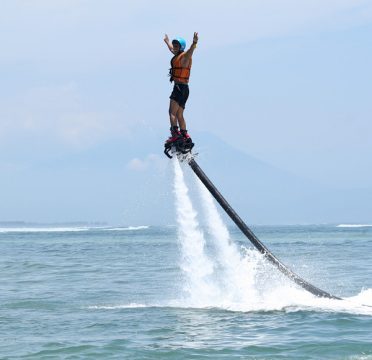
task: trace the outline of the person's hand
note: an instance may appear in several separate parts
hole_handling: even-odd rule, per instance
[[[198,40],[198,33],[196,32],[194,32],[193,41],[193,43],[197,44]]]
[[[164,41],[167,43],[169,43],[169,39],[167,34],[165,34]]]

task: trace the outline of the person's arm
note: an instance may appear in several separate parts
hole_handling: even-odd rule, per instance
[[[165,34],[164,41],[166,44],[169,50],[173,53],[174,53],[173,46],[169,39],[167,34]]]
[[[187,66],[186,65],[192,57],[194,51],[196,47],[198,40],[198,33],[196,32],[194,32],[193,42],[189,49],[187,50],[182,58],[181,62],[183,66]]]

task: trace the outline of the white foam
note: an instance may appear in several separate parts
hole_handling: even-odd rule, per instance
[[[150,227],[148,226],[130,226],[128,227],[121,227],[111,228],[107,228],[104,230],[113,231],[135,231],[140,230],[147,229]]]
[[[351,314],[372,316],[372,289],[362,290],[358,295],[340,300],[324,298],[319,298],[291,284],[287,284],[281,287],[276,287],[265,292],[264,296],[260,297],[260,301],[253,301],[249,298],[233,301],[227,297],[223,301],[222,297],[208,301],[205,296],[203,301],[197,301],[190,297],[183,297],[158,303],[145,304],[141,303],[110,304],[96,305],[86,307],[91,310],[107,310],[130,309],[151,308],[155,307],[160,308],[206,309],[216,308],[229,311],[240,312],[261,312],[282,311],[290,313],[301,311],[312,311],[338,313],[342,312]]]
[[[346,299],[349,301],[351,301],[356,303],[361,304],[368,306],[371,306],[371,310],[372,308],[372,289],[363,289],[360,293],[355,296],[353,296]]]
[[[248,312],[260,312],[283,311],[288,313],[302,311],[309,311],[356,314],[361,315],[372,316],[372,302],[366,303],[364,294],[359,294],[354,297],[346,298],[342,300],[323,298],[319,298],[302,289],[296,287],[286,283],[286,285],[268,290],[258,298],[254,299],[249,298],[239,301],[232,301],[227,296],[223,302],[223,298],[211,300],[210,302],[198,303],[193,302],[186,298],[176,299],[168,302],[165,306],[170,307],[175,307],[192,309],[196,308],[203,309],[217,308],[229,311]]]

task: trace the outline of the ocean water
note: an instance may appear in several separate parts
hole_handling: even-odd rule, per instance
[[[301,276],[316,286],[345,300],[319,299],[294,285],[258,254],[240,232],[222,217],[209,195],[193,176],[186,176],[178,163],[174,162],[175,219],[171,226],[109,227],[38,227],[0,228],[0,359],[301,359],[372,359],[372,227],[368,224],[295,225],[287,226],[252,226],[253,230],[265,245],[283,262]]]

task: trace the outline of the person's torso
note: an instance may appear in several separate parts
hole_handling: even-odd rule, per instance
[[[188,84],[190,76],[190,72],[192,64],[192,59],[188,60],[186,64],[182,64],[182,59],[185,54],[183,51],[182,53],[174,56],[171,61],[171,78],[175,83],[179,83]]]

